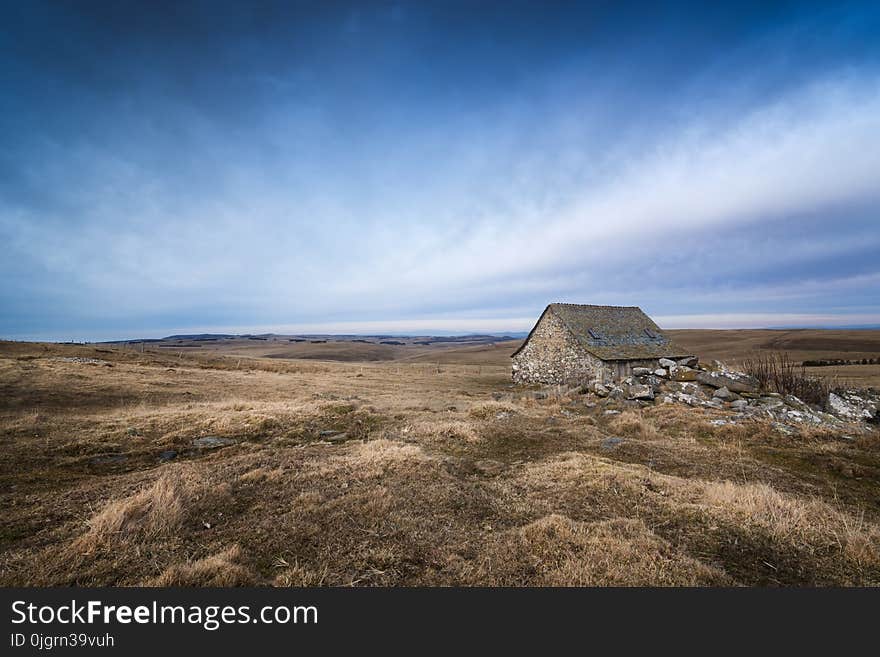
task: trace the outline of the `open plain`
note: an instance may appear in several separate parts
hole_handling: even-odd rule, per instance
[[[142,343],[81,345],[0,342],[0,583],[7,585],[621,585],[867,585],[880,583],[880,436],[875,428],[851,434],[806,428],[790,436],[764,421],[720,425],[729,411],[592,399],[588,395],[512,386],[508,359],[520,341],[482,338],[454,340],[264,336],[255,338],[179,339]],[[782,351],[794,358],[876,358],[880,353],[880,331],[670,331],[674,339],[701,357],[735,363],[763,351]],[[865,387],[880,385],[880,365],[809,368],[814,374]]]

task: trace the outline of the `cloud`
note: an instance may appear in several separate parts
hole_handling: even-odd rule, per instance
[[[871,66],[804,70],[776,92],[757,92],[741,78],[714,81],[703,72],[658,93],[646,75],[621,78],[634,64],[614,68],[609,54],[567,59],[565,66],[529,69],[481,92],[474,89],[499,70],[496,62],[438,61],[438,94],[424,80],[424,64],[407,69],[407,44],[392,34],[376,57],[354,65],[335,49],[326,70],[315,57],[250,69],[255,58],[286,51],[266,45],[225,53],[229,68],[197,81],[211,92],[189,95],[168,82],[174,71],[132,72],[138,82],[118,90],[110,73],[105,90],[72,88],[80,105],[9,135],[0,165],[11,173],[0,184],[0,273],[10,284],[0,291],[0,335],[22,335],[59,330],[139,332],[190,327],[370,327],[375,330],[453,330],[521,330],[550,301],[634,304],[674,321],[789,324],[804,321],[859,323],[877,311],[880,180],[880,78]],[[739,49],[736,65],[760,78],[760,62]],[[385,23],[363,15],[357,37],[367,39]],[[200,70],[205,54],[183,69]]]

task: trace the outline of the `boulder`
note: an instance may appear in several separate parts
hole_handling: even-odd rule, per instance
[[[709,372],[699,372],[696,377],[696,380],[706,385],[716,388],[726,387],[729,391],[736,392],[757,392],[759,388],[758,382],[752,377],[742,374],[743,375],[729,373]]]
[[[670,375],[672,380],[681,382],[696,381],[698,376],[699,372],[683,367],[677,367],[675,371]]]
[[[741,411],[748,407],[748,401],[744,399],[737,399],[731,402],[731,407],[735,410]]]
[[[698,406],[701,404],[701,400],[696,397],[696,396],[688,394],[684,392],[677,392],[674,396],[675,399],[683,403],[687,404],[691,406]]]
[[[663,368],[669,368],[674,366],[678,363],[670,359],[666,358],[659,358],[658,364]]]
[[[696,367],[699,361],[697,357],[693,356],[680,359],[677,362],[678,365],[690,368]]]
[[[634,376],[642,376],[650,374],[651,372],[650,368],[644,367],[635,367],[631,369]]]
[[[608,397],[611,399],[619,399],[624,398],[625,394],[624,390],[620,387],[615,385],[610,388]]]
[[[629,386],[627,397],[627,399],[634,400],[654,400],[654,392],[651,386],[640,384],[634,384]]]
[[[650,386],[656,390],[660,388],[665,382],[665,380],[656,376],[652,374],[644,378],[644,383]]]
[[[597,396],[602,397],[607,397],[610,391],[603,383],[599,382],[595,382],[592,386],[592,390]]]
[[[861,398],[854,394],[842,394],[830,393],[826,405],[827,411],[845,420],[868,420],[872,419],[873,415],[869,406]]]
[[[722,387],[714,391],[713,396],[715,398],[720,399],[723,401],[734,401],[739,399],[739,395],[731,391],[726,387]]]
[[[659,368],[655,370],[654,369],[653,374],[658,377],[667,377],[668,373],[667,369],[661,368]]]

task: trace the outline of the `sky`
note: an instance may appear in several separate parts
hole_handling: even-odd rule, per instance
[[[527,331],[549,302],[639,305],[665,328],[707,328],[880,325],[880,3],[387,2],[32,2],[0,7],[0,338],[95,341],[198,332],[462,333]]]

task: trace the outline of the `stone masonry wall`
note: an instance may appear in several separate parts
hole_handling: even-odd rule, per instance
[[[512,360],[512,375],[515,383],[535,383],[556,384],[584,382],[596,379],[607,380],[612,376],[611,371],[603,361],[585,352],[577,343],[559,319],[550,310],[543,317],[526,345]]]

